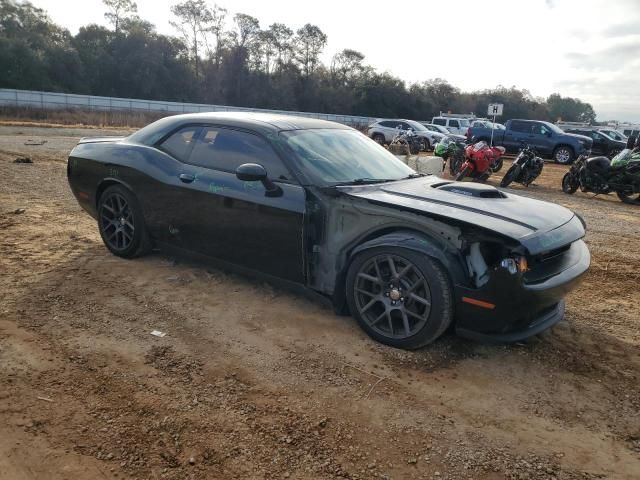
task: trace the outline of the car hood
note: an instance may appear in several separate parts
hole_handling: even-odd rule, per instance
[[[370,185],[338,187],[340,191],[347,195],[404,210],[408,209],[435,217],[446,218],[492,231],[517,241],[524,245],[532,255],[558,248],[583,237],[585,232],[582,222],[572,211],[555,204],[507,193],[490,186],[476,183],[448,181],[433,175],[409,180]]]

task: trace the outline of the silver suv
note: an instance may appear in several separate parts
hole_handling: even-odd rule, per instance
[[[421,142],[421,150],[425,151],[433,149],[435,144],[439,142],[445,136],[441,133],[432,131],[428,129],[420,123],[412,120],[400,119],[395,120],[380,120],[369,126],[367,132],[368,136],[381,145],[390,143],[397,134],[399,130],[413,130],[414,134],[420,138]]]

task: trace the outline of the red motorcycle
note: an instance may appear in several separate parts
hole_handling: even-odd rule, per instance
[[[491,147],[484,140],[471,145],[467,146],[465,150],[465,160],[455,178],[456,182],[466,177],[470,177],[477,181],[483,182],[487,180],[491,174],[497,172],[502,168],[503,162],[502,156],[505,152],[505,148],[497,146]]]

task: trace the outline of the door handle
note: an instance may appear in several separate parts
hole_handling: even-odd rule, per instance
[[[195,180],[195,176],[190,174],[184,174],[184,173],[179,175],[179,179],[184,183],[191,183]]]

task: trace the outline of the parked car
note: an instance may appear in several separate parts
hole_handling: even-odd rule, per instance
[[[447,128],[440,125],[431,124],[427,122],[420,122],[424,127],[432,131],[434,131],[446,135],[450,134],[449,130],[447,130]]]
[[[626,141],[624,142],[615,140],[601,131],[597,131],[593,129],[575,128],[568,129],[565,129],[565,132],[586,136],[591,138],[593,142],[591,152],[594,155],[605,156],[611,159],[626,147]]]
[[[412,129],[415,135],[421,139],[422,145],[421,151],[431,150],[436,143],[442,139],[444,135],[438,132],[433,132],[417,121],[402,119],[396,120],[382,120],[370,125],[367,132],[368,136],[380,144],[389,144],[398,133],[398,130],[407,130]]]
[[[470,127],[470,123],[468,119],[461,118],[449,117],[438,116],[433,118],[431,123],[437,125],[443,126],[450,132],[456,134],[464,135],[469,127]]]
[[[420,176],[386,150],[353,129],[337,123],[284,115],[221,112],[172,116],[161,119],[127,137],[82,139],[70,154],[67,167],[69,185],[80,206],[93,216],[105,245],[114,255],[130,258],[145,254],[153,248],[211,261],[252,275],[306,287],[331,299],[337,311],[349,311],[372,338],[395,347],[417,348],[435,340],[453,324],[459,333],[477,339],[517,341],[546,330],[564,317],[564,297],[587,271],[591,256],[583,240],[586,225],[575,213],[558,205],[505,193],[487,185],[445,181],[435,176]]]
[[[493,144],[505,147],[508,152],[517,153],[522,144],[528,144],[535,148],[540,155],[549,156],[559,163],[568,164],[583,153],[591,150],[593,142],[591,138],[586,136],[566,133],[555,125],[551,123],[542,121],[513,119],[506,122],[504,130],[493,130]],[[489,142],[492,137],[492,130],[484,128],[468,128],[467,137],[470,141],[474,142],[483,140]]]
[[[626,144],[628,137],[622,133],[614,129],[610,128],[599,128],[598,131],[603,133],[607,135],[613,139],[614,140],[623,142]]]

